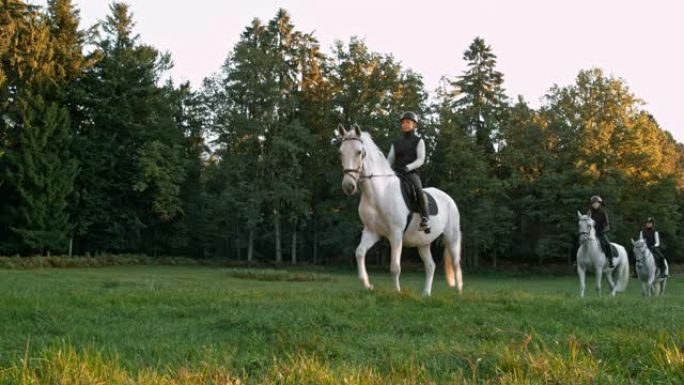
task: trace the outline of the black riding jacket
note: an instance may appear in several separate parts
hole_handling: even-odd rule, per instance
[[[400,170],[417,159],[417,146],[421,139],[415,132],[415,130],[404,134],[393,142],[394,154],[394,167],[396,170]]]
[[[592,219],[595,223],[595,229],[597,235],[602,235],[610,229],[608,217],[606,212],[601,208],[595,210],[591,207],[589,214]]]

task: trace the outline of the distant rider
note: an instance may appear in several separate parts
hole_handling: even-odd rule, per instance
[[[610,246],[610,242],[606,234],[606,232],[610,230],[608,215],[602,207],[603,201],[601,197],[597,195],[593,195],[590,200],[590,208],[589,215],[595,224],[594,228],[595,228],[596,235],[599,240],[602,249],[608,261],[610,269],[614,267],[613,260],[616,256],[612,254],[612,251]]]
[[[658,231],[655,230],[655,222],[652,217],[648,217],[644,225],[644,229],[640,231],[639,238],[644,239],[648,247],[652,253],[654,257],[657,266],[660,272],[660,277],[663,278],[667,277],[665,266],[665,258],[661,252],[658,248],[660,245],[660,240]]]

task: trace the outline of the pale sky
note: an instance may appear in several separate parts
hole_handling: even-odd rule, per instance
[[[128,0],[142,41],[172,54],[175,66],[170,75],[177,81],[189,80],[195,88],[199,87],[203,78],[217,72],[246,26],[256,17],[266,21],[272,18],[279,8],[285,8],[290,14],[296,29],[315,34],[327,54],[336,40],[348,41],[354,35],[364,38],[371,51],[391,54],[406,67],[422,74],[428,90],[433,92],[442,76],[456,77],[466,68],[461,55],[476,36],[484,38],[498,57],[498,68],[504,75],[504,86],[511,99],[521,95],[535,107],[539,106],[541,98],[553,84],[567,85],[573,82],[579,70],[600,67],[608,74],[624,79],[634,94],[646,102],[646,109],[680,142],[684,142],[684,109],[679,105],[684,99],[684,56],[682,52],[684,33],[684,3],[678,1],[590,0],[558,1],[534,0],[370,1],[257,0],[243,1],[195,0]],[[109,0],[74,0],[81,11],[82,25],[89,26],[108,15]],[[36,5],[46,2],[33,0]]]

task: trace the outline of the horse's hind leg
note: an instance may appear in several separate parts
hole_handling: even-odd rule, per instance
[[[606,274],[606,277],[610,286],[611,290],[611,296],[615,296],[617,291],[617,286],[614,281],[613,278],[612,274],[617,271],[618,267],[616,266],[615,270],[611,271]]]
[[[432,288],[435,269],[435,264],[431,254],[430,244],[418,247],[419,254],[424,263],[425,269],[425,287],[423,293],[424,296],[431,296],[431,292]]]
[[[365,288],[371,290],[374,288],[370,283],[365,264],[365,257],[367,252],[379,239],[378,235],[366,229],[364,229],[362,233],[361,241],[357,247],[356,252],[357,265],[359,278],[362,282]]]

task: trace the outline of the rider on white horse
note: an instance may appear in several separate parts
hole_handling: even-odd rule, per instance
[[[413,112],[404,112],[400,119],[403,135],[394,141],[390,149],[387,159],[395,172],[399,174],[411,183],[415,187],[421,219],[420,226],[420,230],[426,233],[430,233],[428,203],[423,192],[421,180],[417,170],[425,163],[425,144],[423,139],[416,134],[418,119],[417,115]]]
[[[647,246],[653,254],[655,261],[660,273],[660,278],[667,278],[667,270],[665,267],[665,258],[658,248],[660,245],[660,240],[658,231],[655,230],[655,222],[652,217],[648,217],[645,223],[644,228],[641,232],[640,230],[639,238],[644,239],[646,242]]]
[[[591,206],[588,214],[595,223],[595,227],[596,235],[599,240],[602,249],[607,258],[610,268],[614,268],[613,259],[618,257],[611,251],[610,242],[606,234],[606,232],[610,230],[609,220],[606,212],[602,207],[603,201],[601,197],[597,195],[593,195],[590,200]]]

